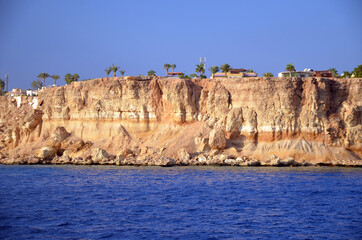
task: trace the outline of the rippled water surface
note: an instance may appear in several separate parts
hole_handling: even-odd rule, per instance
[[[0,239],[362,239],[362,170],[342,168],[251,168],[205,167],[145,168],[86,166],[0,166]]]

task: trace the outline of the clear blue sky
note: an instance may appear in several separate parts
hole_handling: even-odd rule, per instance
[[[146,74],[152,68],[157,74],[164,75],[163,63],[175,63],[178,70],[189,74],[193,73],[201,55],[207,58],[207,67],[228,63],[235,68],[251,68],[258,73],[271,72],[275,74],[285,69],[286,64],[293,63],[298,71],[307,67],[317,70],[322,70],[334,67],[341,73],[346,70],[350,71],[358,65],[362,64],[362,0],[303,0],[299,1],[265,0],[252,0],[248,1],[236,0],[203,1],[193,0],[174,1],[140,0],[134,1],[89,0],[0,0],[0,78],[4,79],[5,72],[9,75],[10,87],[30,88],[30,84],[40,72],[59,75],[63,80],[66,73],[78,73],[81,80],[105,76],[104,70],[108,65],[116,64],[126,71],[126,75]],[[60,84],[66,84],[61,79]]]

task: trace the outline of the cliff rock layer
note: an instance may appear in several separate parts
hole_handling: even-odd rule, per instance
[[[223,163],[246,162],[251,160],[270,165],[278,158],[293,158],[297,163],[361,165],[362,146],[361,127],[362,79],[287,78],[250,78],[234,79],[230,78],[193,80],[162,78],[154,78],[150,80],[140,80],[136,78],[102,78],[73,83],[68,86],[45,89],[39,94],[37,110],[33,110],[30,105],[31,100],[25,101],[19,109],[11,98],[2,97],[0,107],[1,127],[1,152],[4,159],[35,157],[40,148],[51,147],[56,150],[55,158],[64,158],[64,151],[69,159],[92,159],[92,149],[101,149],[106,151],[109,161],[124,161],[119,152],[127,149],[133,153],[123,157],[132,157],[138,161],[149,162],[156,158],[168,163],[179,158],[180,150],[189,157],[190,163],[214,162]],[[60,126],[71,135],[59,142],[51,141]]]

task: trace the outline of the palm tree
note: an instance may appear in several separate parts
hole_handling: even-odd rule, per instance
[[[171,65],[169,64],[164,64],[164,68],[166,71],[166,72],[168,76],[168,71],[171,67]]]
[[[37,77],[42,79],[43,81],[43,85],[45,88],[45,79],[51,76],[47,73],[40,73]]]
[[[227,73],[231,68],[229,64],[224,64],[222,65],[221,65],[220,69],[221,69],[224,74],[225,72],[225,78],[227,75]]]
[[[116,65],[112,65],[111,70],[113,71],[114,75],[115,78],[116,76],[116,72],[119,71],[117,70],[121,68]]]
[[[59,79],[59,75],[52,75],[50,76],[54,81],[54,85],[56,85],[56,81]]]
[[[75,81],[78,81],[79,77],[79,75],[77,73],[73,75],[72,75],[68,73],[65,75],[65,79],[64,80],[66,81],[67,85],[68,85]]]
[[[71,84],[73,80],[73,76],[69,73],[67,73],[64,78],[65,81],[67,85]]]
[[[252,69],[248,69],[247,72],[252,73],[254,73],[254,70]]]
[[[172,72],[174,72],[175,67],[176,69],[176,64],[171,64],[170,67],[172,68]]]
[[[219,71],[219,67],[217,66],[211,66],[209,69],[209,70],[212,74],[212,78],[214,78],[214,74],[218,72]]]
[[[263,77],[273,77],[273,74],[269,72],[267,72],[263,74]]]
[[[125,72],[125,70],[120,70],[119,73],[120,71],[122,78],[124,76]]]
[[[333,73],[331,74],[335,77],[339,76],[338,75],[338,70],[337,72],[336,68],[331,68],[327,70]]]
[[[109,67],[105,69],[105,72],[107,76],[107,79],[109,75],[112,70],[112,69],[113,68]]]
[[[292,77],[292,73],[291,75],[292,71],[295,71],[295,68],[293,64],[291,63],[289,64],[287,64],[285,70],[289,72],[290,72],[290,77]]]
[[[72,74],[73,80],[73,81],[77,81],[79,79],[79,75],[77,73],[73,75]]]
[[[149,72],[148,70],[148,76],[155,76],[156,72],[154,70],[150,70]]]
[[[205,73],[204,64],[201,63],[197,65],[196,66],[195,72],[198,73],[199,73],[199,74],[201,78],[201,75]]]
[[[5,81],[1,79],[0,80],[0,95],[2,95],[2,92],[5,87]]]

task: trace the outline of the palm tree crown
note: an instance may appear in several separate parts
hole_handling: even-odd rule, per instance
[[[212,74],[212,78],[215,76],[213,75],[219,71],[219,67],[217,66],[211,66],[209,69],[209,70]]]
[[[176,69],[176,64],[171,64],[170,67],[172,68],[172,72],[174,72],[175,67]]]
[[[217,73],[219,71],[219,67],[217,66],[213,66],[209,68],[209,71],[213,74]]]
[[[200,75],[205,73],[205,71],[204,64],[201,63],[197,65],[196,66],[195,72],[199,73]]]
[[[73,81],[77,81],[79,77],[79,75],[77,73],[73,75]]]
[[[224,74],[225,72],[225,76],[227,76],[227,73],[230,69],[231,68],[229,64],[225,64],[221,65],[220,69],[221,69]]]
[[[112,69],[113,68],[109,67],[105,69],[105,72],[107,76],[107,79],[109,75],[112,70]]]
[[[171,65],[170,64],[164,64],[164,68],[166,71],[168,75],[168,71],[171,67]]]
[[[286,65],[286,69],[285,70],[289,72],[290,72],[290,78],[292,76],[291,73],[293,71],[295,71],[295,68],[293,64],[291,63]]]
[[[124,76],[125,72],[125,70],[120,70],[119,73],[120,71],[122,78]]]
[[[154,70],[150,70],[149,72],[148,70],[148,76],[155,76],[156,72]]]
[[[40,73],[37,77],[42,79],[43,81],[43,85],[45,88],[45,79],[51,76],[47,73]]]
[[[116,72],[119,71],[117,70],[121,68],[116,65],[112,65],[112,67],[111,68],[114,74],[114,77],[116,77]]]
[[[67,85],[71,84],[73,81],[72,75],[69,73],[67,73],[64,78],[65,81]]]
[[[56,85],[56,81],[59,79],[59,75],[52,75],[50,76],[54,81],[54,85]]]
[[[75,81],[77,81],[79,79],[79,75],[77,73],[73,75],[69,73],[66,74],[64,79],[67,84],[68,85]]]

